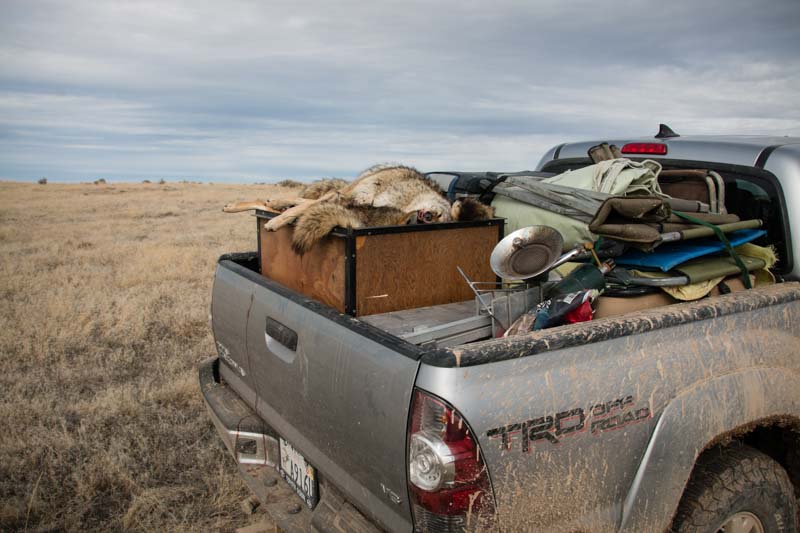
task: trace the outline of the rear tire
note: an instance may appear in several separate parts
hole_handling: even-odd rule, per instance
[[[766,533],[778,532],[797,533],[797,505],[792,484],[787,473],[780,464],[762,452],[747,446],[708,450],[696,465],[681,501],[672,526],[674,532],[719,532]]]

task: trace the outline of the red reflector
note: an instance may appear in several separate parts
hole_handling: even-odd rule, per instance
[[[412,487],[415,503],[435,514],[448,516],[453,515],[463,515],[467,513],[473,513],[476,520],[478,516],[490,514],[494,511],[492,496],[488,494],[482,489],[473,487],[449,489],[442,489],[436,492],[427,492]]]
[[[667,155],[667,145],[662,143],[627,143],[622,147],[621,152],[625,154],[638,154],[661,155]]]

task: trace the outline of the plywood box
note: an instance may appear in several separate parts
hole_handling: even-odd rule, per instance
[[[497,278],[490,268],[489,259],[492,250],[503,234],[503,219],[493,219],[488,221],[411,225],[353,229],[338,228],[306,254],[299,256],[291,248],[292,226],[286,226],[275,232],[265,231],[264,224],[274,214],[258,211],[257,216],[261,273],[291,289],[318,300],[344,313],[359,316],[463,301],[473,298],[473,293],[455,267],[459,266],[474,281],[493,281]]]

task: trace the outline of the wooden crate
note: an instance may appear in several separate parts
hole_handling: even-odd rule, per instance
[[[262,274],[300,293],[318,300],[344,313],[360,316],[468,300],[475,296],[455,267],[459,265],[471,279],[477,281],[493,281],[497,278],[490,268],[489,259],[492,250],[503,234],[503,218],[485,221],[347,229],[337,228],[304,256],[296,255],[291,248],[292,226],[286,226],[275,232],[265,231],[264,224],[274,214],[258,211],[257,215],[260,265]]]

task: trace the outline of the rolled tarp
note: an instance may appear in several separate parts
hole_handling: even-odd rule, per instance
[[[656,196],[621,196],[607,198],[599,208],[588,229],[594,234],[631,243],[644,250],[652,249],[661,243],[715,235],[714,231],[710,228],[689,223],[684,219],[674,214],[671,200]],[[721,224],[720,228],[726,233],[742,229],[757,228],[761,226],[760,221],[751,221],[741,222],[735,214],[693,213],[694,219],[713,224]]]
[[[673,268],[673,270],[679,272],[688,277],[691,284],[712,279],[736,274],[740,273],[740,268],[731,257],[711,257],[686,262]],[[760,270],[766,267],[766,263],[764,260],[752,257],[740,256],[748,272]]]
[[[656,272],[636,270],[629,271],[634,281],[637,277],[648,278],[656,280],[665,279],[663,280],[675,279],[677,274],[685,276],[689,284],[693,284],[740,273],[740,269],[731,257],[704,257],[680,264],[668,272]],[[760,270],[766,267],[766,262],[762,259],[752,257],[740,256],[749,272]]]

